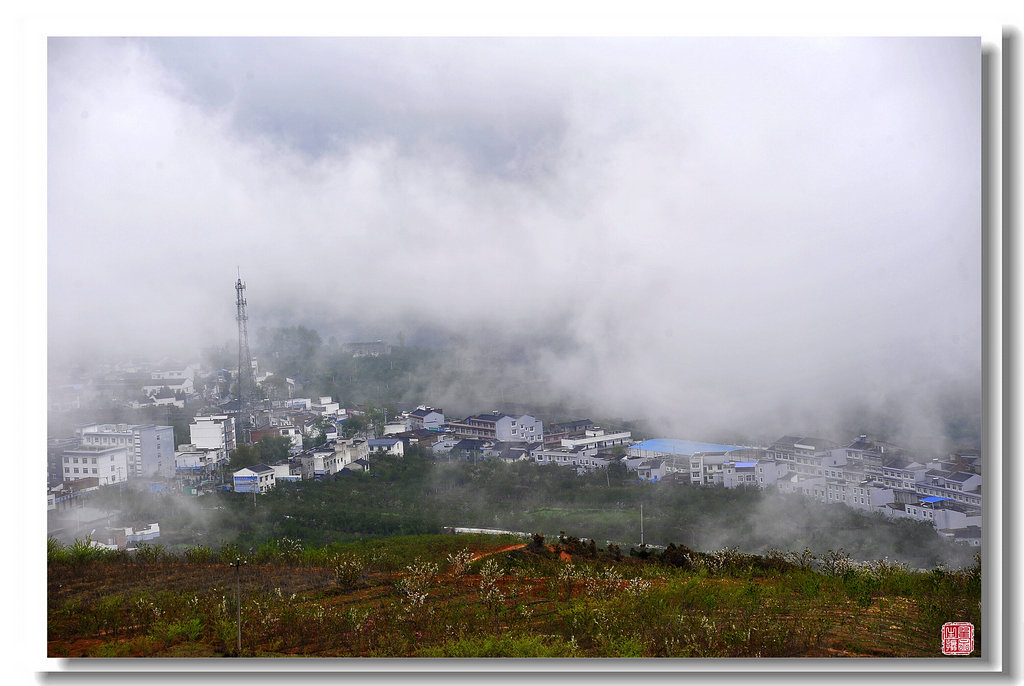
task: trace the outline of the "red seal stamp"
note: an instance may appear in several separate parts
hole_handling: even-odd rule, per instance
[[[974,625],[967,622],[947,622],[942,627],[942,654],[947,655],[969,655],[974,649]]]

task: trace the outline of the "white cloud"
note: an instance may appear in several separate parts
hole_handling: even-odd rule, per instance
[[[557,337],[576,342],[573,355],[544,354],[549,392],[571,392],[601,408],[713,428],[743,421],[768,425],[782,411],[831,418],[843,400],[896,392],[937,377],[980,383],[980,61],[978,43],[966,40],[881,40],[795,41],[578,40],[124,41],[55,38],[51,42],[49,103],[49,315],[51,350],[76,340],[146,349],[231,340],[236,264],[247,281],[251,319],[288,312],[302,325],[359,314],[373,321],[436,320],[454,329],[517,333],[557,325]]]

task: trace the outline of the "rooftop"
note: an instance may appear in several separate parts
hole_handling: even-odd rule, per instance
[[[658,438],[645,440],[629,447],[632,449],[644,450],[674,455],[692,455],[699,452],[726,452],[743,448],[741,446],[717,444],[677,439]]]

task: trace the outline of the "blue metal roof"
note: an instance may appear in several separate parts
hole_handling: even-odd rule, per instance
[[[698,452],[727,452],[733,450],[741,449],[741,446],[717,444],[677,439],[658,438],[648,440],[635,444],[631,448],[677,455],[691,455]]]
[[[920,501],[923,503],[932,503],[941,501],[952,500],[951,498],[935,496],[929,496],[931,497],[922,498]]]
[[[735,465],[736,468],[751,468],[756,466],[757,462],[736,462]]]

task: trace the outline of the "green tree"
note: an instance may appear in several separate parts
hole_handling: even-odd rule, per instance
[[[229,467],[231,471],[236,471],[260,463],[261,459],[259,450],[253,445],[242,444],[230,451],[229,458]]]
[[[370,419],[365,415],[349,415],[345,421],[341,425],[341,430],[343,438],[350,438],[363,431],[370,426]]]
[[[287,459],[291,445],[291,439],[286,436],[265,436],[258,441],[255,445],[259,458],[259,462],[266,464],[271,464],[280,460]]]

